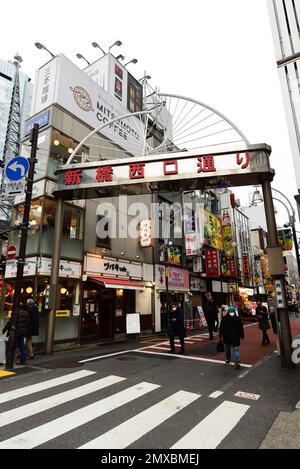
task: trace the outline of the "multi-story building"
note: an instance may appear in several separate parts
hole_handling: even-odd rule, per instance
[[[278,71],[281,85],[286,114],[295,172],[298,193],[295,197],[298,207],[299,215],[300,213],[300,96],[299,79],[300,57],[300,3],[296,0],[268,0],[268,5],[275,48]]]
[[[100,189],[92,200],[65,201],[59,274],[59,306],[56,312],[55,343],[117,338],[126,333],[126,314],[139,311],[142,333],[159,332],[166,329],[166,304],[173,300],[180,303],[187,319],[192,319],[194,307],[205,305],[206,293],[212,293],[219,304],[233,302],[233,291],[230,295],[230,280],[244,286],[251,285],[251,262],[242,261],[249,255],[249,236],[246,217],[239,213],[233,198],[224,195],[222,204],[217,190],[198,191],[199,212],[192,211],[187,221],[182,220],[184,199],[173,184],[167,194],[159,192],[128,196],[120,185],[120,197],[104,197]],[[40,125],[37,160],[30,217],[25,269],[22,287],[22,301],[31,296],[36,300],[41,316],[39,342],[44,342],[49,296],[56,203],[53,193],[58,165],[66,163],[79,142],[102,123],[108,122],[112,117],[142,110],[143,88],[112,55],[109,54],[82,71],[62,54],[53,58],[37,71],[33,100],[32,115],[25,125],[22,154],[28,154],[30,130],[36,121]],[[142,139],[143,121],[130,118],[127,122],[115,123],[90,139],[75,156],[82,161],[91,162],[140,155],[145,143]],[[5,276],[9,286],[5,315],[11,304],[12,290],[16,273],[16,263],[7,261]],[[22,220],[24,196],[18,196],[15,201],[14,224]],[[194,245],[195,218],[201,220],[202,238]],[[154,133],[147,134],[157,145],[163,132],[157,121]],[[19,232],[10,235],[10,244],[19,246]],[[109,178],[111,174],[98,172],[99,180]],[[115,223],[110,231],[109,210]],[[137,237],[129,235],[129,229],[136,228]],[[223,257],[223,233],[226,243]],[[238,250],[238,242],[243,242],[242,250]]]

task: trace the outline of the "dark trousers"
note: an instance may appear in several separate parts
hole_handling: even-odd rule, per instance
[[[208,328],[210,339],[213,339],[213,333],[215,328],[216,320],[214,319],[208,319],[207,322]]]
[[[262,345],[266,345],[270,343],[270,341],[266,330],[261,331],[263,332]]]
[[[175,337],[171,337],[169,338],[170,342],[170,348],[172,352],[175,352]],[[181,347],[181,351],[184,352],[184,337],[179,337]]]
[[[25,347],[24,340],[25,340],[25,336],[23,335],[21,335],[17,337],[17,345],[20,352],[20,361],[25,364],[27,359]]]

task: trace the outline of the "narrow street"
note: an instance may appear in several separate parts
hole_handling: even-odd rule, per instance
[[[43,448],[152,449],[259,448],[280,412],[293,412],[299,400],[300,375],[299,366],[294,370],[282,369],[278,354],[273,352],[275,345],[274,338],[270,333],[271,345],[264,347],[260,344],[260,332],[256,324],[247,324],[246,335],[241,351],[242,363],[240,370],[225,365],[223,354],[214,353],[217,338],[212,345],[205,333],[194,333],[186,339],[187,352],[185,356],[166,354],[167,342],[156,337],[144,338],[138,343],[131,342],[55,353],[52,357],[39,356],[30,367],[17,368],[15,375],[1,378],[0,448]],[[291,322],[295,337],[300,332],[300,320]]]

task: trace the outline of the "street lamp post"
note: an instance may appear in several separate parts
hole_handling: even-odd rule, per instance
[[[292,347],[291,349],[292,339],[289,318],[286,302],[285,273],[284,273],[282,257],[280,258],[278,238],[273,201],[271,184],[269,180],[265,179],[262,182],[262,188],[263,192],[267,226],[268,230],[269,246],[269,259],[272,264],[272,270],[271,274],[274,280],[276,292],[276,297],[279,298],[279,293],[283,294],[281,303],[277,299],[276,317],[278,325],[282,366],[286,368],[294,368],[294,364],[291,357],[292,353]],[[278,268],[278,274],[276,271]]]

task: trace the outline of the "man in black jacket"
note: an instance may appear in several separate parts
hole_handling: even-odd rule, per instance
[[[214,330],[218,325],[218,308],[214,300],[210,295],[208,298],[208,304],[204,311],[205,318],[208,326],[210,340],[213,340],[213,334]]]
[[[175,353],[175,337],[178,336],[181,344],[181,349],[179,353],[184,354],[185,350],[184,349],[184,340],[185,336],[184,321],[184,316],[183,312],[181,308],[179,308],[175,302],[171,303],[171,308],[168,312],[168,334],[170,342],[170,353]]]
[[[37,306],[35,304],[33,299],[28,299],[27,302],[28,309],[27,310],[29,317],[28,331],[26,335],[26,348],[28,355],[29,359],[33,359],[34,357],[32,343],[32,336],[38,336],[39,334],[39,315]]]

